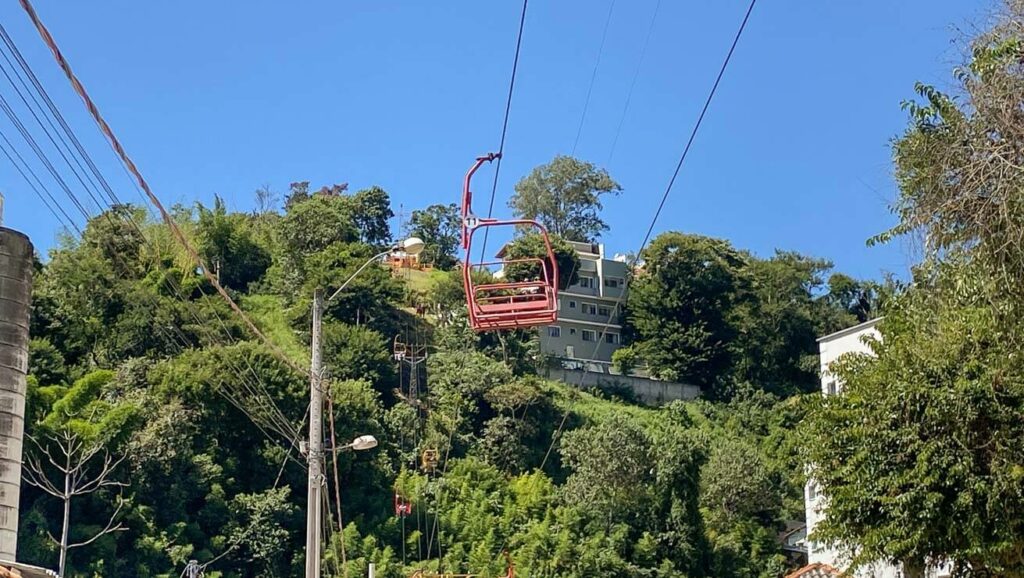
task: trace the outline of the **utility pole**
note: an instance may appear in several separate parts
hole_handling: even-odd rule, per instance
[[[412,237],[395,244],[387,250],[372,257],[363,264],[325,300],[323,290],[317,289],[314,293],[312,311],[309,428],[309,436],[307,452],[308,474],[306,556],[305,578],[321,578],[321,567],[322,491],[324,486],[323,409],[322,319],[325,303],[334,299],[365,269],[393,251],[401,250],[410,255],[419,254],[423,248],[423,240]],[[345,448],[360,451],[377,446],[377,441],[371,436],[361,436]]]
[[[324,307],[324,296],[322,291],[318,289],[314,293],[312,310],[310,404],[308,455],[307,533],[306,538],[306,578],[321,578],[320,536],[322,516],[321,506],[322,502],[323,470],[323,398],[322,379],[323,375],[322,362],[322,315]]]

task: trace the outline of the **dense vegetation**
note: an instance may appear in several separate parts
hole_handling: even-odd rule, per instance
[[[452,207],[434,206],[417,213],[412,226],[436,245],[428,259],[438,267],[431,273],[368,269],[326,308],[325,336],[331,412],[339,444],[359,434],[374,434],[383,443],[374,451],[338,455],[345,532],[339,534],[332,487],[330,545],[324,555],[328,572],[358,576],[374,560],[382,577],[404,576],[414,568],[500,574],[507,550],[524,576],[777,576],[788,566],[776,537],[787,521],[802,519],[801,469],[791,432],[803,413],[801,400],[786,396],[809,389],[815,377],[806,367],[817,333],[852,321],[851,296],[830,290],[821,278],[829,264],[786,252],[764,261],[720,241],[670,233],[653,243],[626,313],[636,326],[635,347],[658,373],[706,385],[711,401],[678,403],[656,410],[635,405],[626,392],[582,392],[535,377],[544,361],[534,332],[474,335],[467,329],[454,258]],[[229,213],[218,199],[213,206],[177,207],[174,216],[227,289],[275,344],[274,350],[255,338],[172,241],[165,229],[134,207],[120,205],[90,221],[81,239],[65,239],[37,269],[32,330],[27,453],[39,466],[35,482],[61,485],[64,477],[45,458],[68,449],[93,485],[69,499],[69,544],[67,576],[175,576],[194,558],[213,576],[290,576],[299,573],[303,559],[305,472],[296,442],[304,437],[310,298],[316,287],[335,287],[390,241],[388,197],[378,187],[350,194],[343,184],[311,192],[307,183],[294,183],[281,210]],[[63,501],[34,486],[25,486],[21,552],[26,561],[57,566]],[[390,352],[395,334],[431,340],[423,410],[402,400],[410,375],[396,366]],[[700,327],[702,336],[681,347],[645,330],[649,318]],[[729,253],[721,270],[695,277],[691,265],[711,252]],[[437,472],[420,469],[420,451],[435,447],[441,454]],[[414,506],[405,522],[393,514],[394,491]],[[508,249],[517,256],[537,251],[537,239],[526,236]],[[562,268],[575,270],[575,255],[556,237]],[[833,285],[849,292],[852,281],[833,275]],[[654,284],[666,278],[674,292],[659,294]]]
[[[955,71],[956,89],[948,94],[927,85],[917,86],[920,99],[904,103],[910,117],[907,129],[893,145],[900,194],[894,208],[901,220],[896,229],[878,237],[881,242],[905,233],[924,238],[925,259],[914,271],[913,284],[891,301],[880,328],[883,340],[871,343],[874,356],[851,356],[837,367],[844,394],[822,401],[806,421],[807,435],[820,443],[809,445],[807,458],[829,500],[829,515],[817,538],[846,546],[856,563],[878,560],[900,563],[909,578],[924,577],[926,565],[945,561],[957,576],[1024,576],[1024,368],[1019,351],[1024,340],[1021,243],[1024,238],[1024,32],[1024,2],[1009,0],[991,28],[972,40],[967,60]]]
[[[855,564],[883,560],[901,564],[908,578],[922,577],[927,564],[947,560],[957,575],[1024,577],[1024,367],[1021,363],[1024,208],[1024,4],[1011,0],[1001,21],[975,41],[955,97],[921,85],[921,100],[907,103],[911,124],[894,145],[900,225],[877,240],[923,232],[927,251],[909,286],[859,281],[833,271],[829,262],[783,250],[765,259],[711,237],[663,232],[637,257],[622,318],[628,332],[615,364],[700,386],[704,398],[653,409],[634,403],[627,390],[583,391],[536,377],[547,362],[534,331],[474,334],[467,328],[456,255],[459,221],[454,205],[434,205],[417,212],[409,225],[428,242],[429,273],[370,267],[326,308],[324,332],[331,434],[339,445],[363,433],[383,442],[372,452],[340,453],[330,464],[325,570],[332,576],[362,576],[373,561],[380,576],[396,578],[417,569],[499,576],[508,553],[523,577],[779,577],[791,563],[780,548],[779,532],[803,516],[802,486],[808,470],[827,496],[830,514],[813,539],[847,547]],[[303,564],[306,473],[298,449],[307,413],[310,301],[315,289],[335,287],[391,242],[388,193],[376,187],[352,193],[342,184],[315,191],[295,182],[279,210],[263,190],[254,213],[230,213],[222,204],[175,208],[174,216],[218,278],[275,346],[253,336],[161,225],[133,206],[117,206],[91,220],[81,238],[66,238],[36,269],[27,414],[26,481],[22,494],[20,557],[30,563],[65,566],[58,543],[67,542],[66,576],[140,577],[177,576],[191,558],[206,565],[207,576],[295,576]],[[577,266],[565,240],[593,242],[606,230],[599,199],[622,189],[603,169],[560,156],[520,181],[511,207],[550,226],[567,285]],[[847,356],[836,367],[843,395],[816,397],[815,337],[884,312],[873,356]],[[394,336],[432,344],[418,404],[409,401],[410,374],[391,357]],[[508,248],[515,256],[535,253],[538,239],[523,236]],[[421,467],[424,449],[438,450],[436,469]],[[413,506],[407,518],[395,516],[395,496]],[[538,275],[527,267],[510,275]]]

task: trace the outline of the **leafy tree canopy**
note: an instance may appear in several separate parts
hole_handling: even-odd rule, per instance
[[[550,163],[536,168],[516,184],[515,192],[509,204],[519,218],[537,220],[551,232],[568,240],[588,242],[595,241],[609,226],[599,217],[602,206],[601,197],[605,195],[618,195],[621,191],[620,185],[613,180],[604,169],[600,169],[592,164],[567,156],[556,156]]]

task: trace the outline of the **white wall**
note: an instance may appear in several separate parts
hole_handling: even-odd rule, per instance
[[[821,376],[821,390],[824,396],[842,392],[842,385],[829,370],[831,364],[846,353],[872,353],[864,339],[882,339],[877,329],[879,318],[860,325],[820,338],[819,345]],[[814,481],[810,479],[805,487],[805,507],[808,536],[814,528],[826,515],[827,500],[814,486]],[[842,553],[807,539],[809,563],[825,563],[844,570],[849,563]],[[856,571],[856,578],[902,578],[902,573],[897,567],[887,564],[874,564]],[[951,572],[949,565],[944,564],[928,569],[927,576],[937,578],[948,578]]]
[[[825,395],[841,392],[842,386],[829,370],[830,365],[845,353],[870,353],[870,349],[865,343],[865,338],[881,338],[876,328],[878,319],[820,338],[819,343],[821,378],[821,392]],[[808,535],[812,535],[815,527],[826,515],[827,499],[822,495],[814,480],[809,480],[805,488],[805,510]],[[807,542],[809,563],[824,563],[840,569],[846,569],[850,561],[837,549],[827,547],[808,538]],[[856,571],[857,578],[899,578],[903,575],[896,567],[885,564],[876,564]]]

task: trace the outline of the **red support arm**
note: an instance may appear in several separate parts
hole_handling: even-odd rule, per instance
[[[461,215],[463,219],[462,232],[462,238],[463,248],[467,250],[469,241],[467,228],[465,224],[465,219],[472,214],[472,203],[471,180],[474,174],[484,162],[490,162],[501,157],[500,153],[488,153],[487,155],[476,158],[475,164],[470,168],[465,177],[464,182]]]

